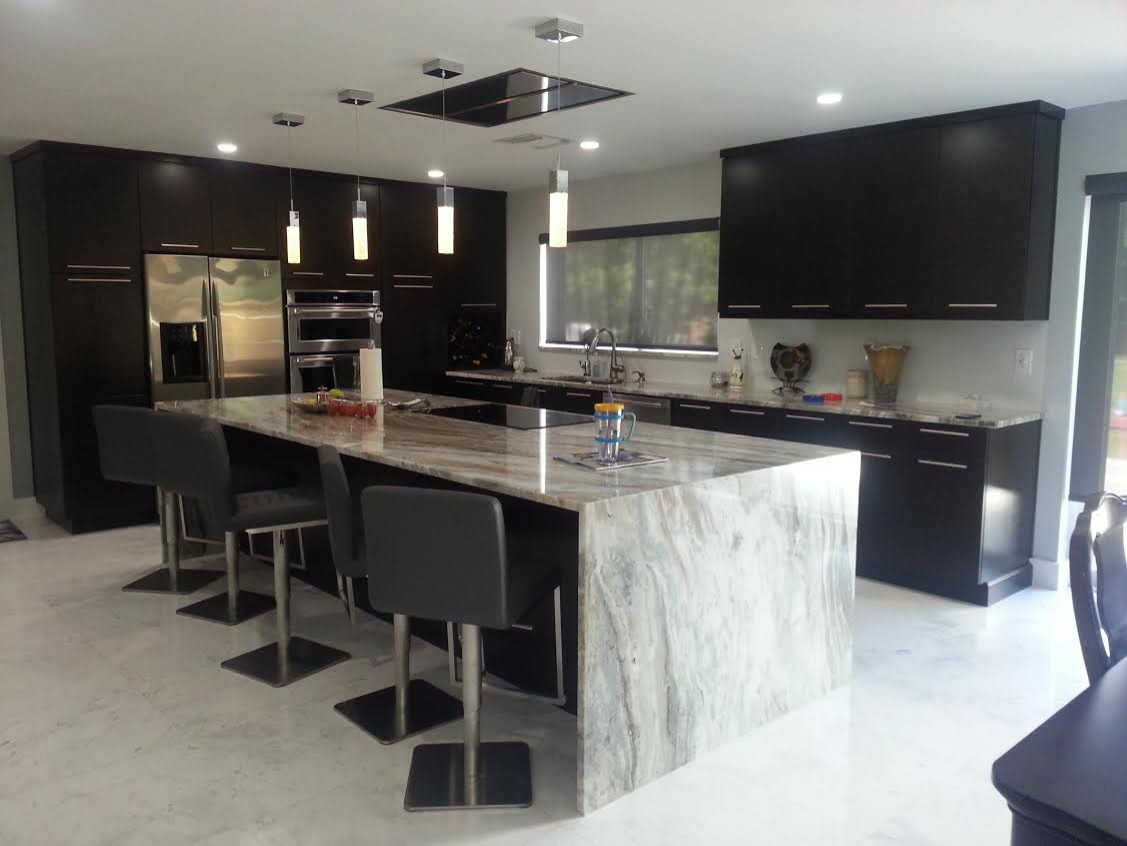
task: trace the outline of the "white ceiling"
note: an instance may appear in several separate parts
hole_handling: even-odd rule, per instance
[[[584,22],[586,38],[563,46],[563,75],[634,91],[634,96],[488,129],[449,125],[447,167],[452,183],[508,189],[541,184],[556,155],[492,142],[526,130],[603,142],[598,152],[564,152],[573,181],[700,159],[723,147],[818,131],[1030,99],[1046,99],[1065,108],[1127,98],[1127,3],[1122,0],[786,0],[567,0],[567,7],[495,0],[0,0],[0,154],[39,138],[213,156],[217,141],[231,139],[241,147],[234,159],[285,164],[285,132],[269,122],[276,110],[304,112],[308,124],[293,131],[295,164],[313,169],[353,170],[352,113],[334,100],[337,88],[351,87],[375,90],[377,103],[362,110],[361,171],[373,175],[420,180],[440,156],[438,121],[379,110],[375,107],[434,89],[438,81],[420,74],[421,63],[438,55],[464,62],[467,80],[521,66],[553,74],[557,48],[532,37],[534,24],[557,15]],[[815,106],[817,92],[843,90],[846,100],[835,109]]]

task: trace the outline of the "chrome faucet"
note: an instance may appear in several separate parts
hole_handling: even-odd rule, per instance
[[[605,333],[610,339],[612,347],[610,364],[609,381],[613,383],[622,381],[622,375],[626,369],[618,355],[616,337],[610,328],[602,327],[596,331],[590,328],[583,334],[583,340],[586,345],[586,359],[580,362],[584,376],[591,378],[592,374],[591,356],[598,351],[599,340]]]

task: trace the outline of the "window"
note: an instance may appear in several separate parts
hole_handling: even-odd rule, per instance
[[[1086,190],[1091,197],[1075,414],[1070,498],[1083,501],[1093,494],[1105,490],[1121,494],[1127,493],[1127,174],[1102,174],[1086,178]]]
[[[605,327],[613,330],[620,348],[650,351],[715,354],[717,350],[717,298],[719,237],[717,218],[703,220],[570,232],[567,248],[548,249],[545,236],[540,236],[541,288],[540,343],[545,347],[579,345],[586,329]]]

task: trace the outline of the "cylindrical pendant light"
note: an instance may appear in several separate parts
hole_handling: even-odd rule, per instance
[[[436,76],[442,80],[441,116],[442,132],[441,155],[443,185],[437,190],[437,253],[446,255],[454,253],[454,189],[447,185],[448,164],[446,160],[445,91],[446,80],[461,75],[465,69],[462,64],[446,59],[436,58],[424,64],[423,73],[430,76]]]
[[[557,167],[549,172],[549,209],[548,246],[555,248],[567,247],[568,213],[568,172],[562,168],[562,148],[557,153]],[[557,116],[562,108],[562,43],[576,40],[583,36],[583,28],[581,24],[560,19],[554,19],[538,25],[535,32],[537,38],[557,44]]]
[[[359,141],[359,107],[370,103],[374,98],[372,92],[353,89],[338,91],[338,102],[354,105],[354,137],[357,199],[352,203],[352,235],[355,261],[365,261],[369,259],[367,203],[361,199]]]
[[[286,228],[286,259],[288,264],[295,265],[300,264],[301,259],[300,236],[300,214],[294,207],[293,191],[292,156],[292,146],[291,131],[293,127],[302,125],[304,121],[304,116],[292,113],[278,113],[273,118],[273,124],[287,127],[287,162],[289,177],[289,193],[290,207],[288,215],[288,224]]]

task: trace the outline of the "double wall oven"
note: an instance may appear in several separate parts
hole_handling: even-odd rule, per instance
[[[291,392],[312,392],[322,387],[348,389],[359,388],[359,350],[370,345],[381,346],[380,327],[382,320],[379,291],[365,290],[310,290],[290,289],[286,293],[287,335]]]

